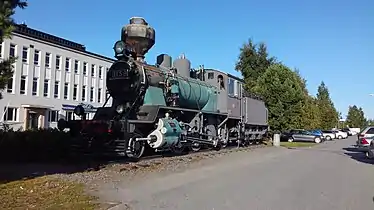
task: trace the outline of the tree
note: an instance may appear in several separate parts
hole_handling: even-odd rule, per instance
[[[317,97],[310,96],[306,86],[306,80],[302,77],[297,69],[293,71],[283,64],[277,61],[275,57],[269,56],[266,45],[263,43],[255,44],[250,38],[249,41],[242,46],[235,69],[241,73],[245,82],[244,86],[246,91],[254,93],[263,97],[269,112],[269,124],[273,130],[283,130],[293,128],[299,128],[310,129],[323,128],[330,129],[338,124],[338,113],[335,108],[333,103],[330,98],[329,92],[323,81],[319,87]]]
[[[20,8],[23,9],[28,6],[26,1],[16,0],[2,0],[0,3],[0,40],[1,44],[5,39],[11,38],[11,34],[14,29],[14,25],[15,23],[13,18],[12,17],[15,13],[16,8]],[[16,60],[18,58],[9,58],[0,62],[0,92],[2,89],[3,90],[6,86],[10,78],[11,79],[13,75],[13,64]],[[0,98],[1,100],[2,96],[1,91],[0,93]]]
[[[277,62],[274,57],[269,57],[265,43],[254,44],[253,40],[249,39],[248,43],[243,44],[242,48],[240,50],[238,61],[236,64],[235,69],[241,73],[245,81],[245,89],[250,92],[253,92],[253,87],[256,86],[257,80],[260,77],[264,74],[268,67]]]
[[[366,126],[374,126],[374,119],[368,119],[366,123]]]
[[[350,127],[357,128],[361,128],[368,124],[368,123],[364,115],[363,109],[360,106],[359,108],[355,105],[351,106],[349,106],[346,122],[346,124]]]
[[[263,96],[269,111],[269,124],[273,130],[283,130],[293,128],[304,128],[302,116],[303,112],[303,105],[305,98],[304,90],[297,74],[287,67],[281,64],[273,64],[259,77],[257,83],[253,88],[254,92]]]
[[[319,110],[320,118],[320,128],[325,129],[330,129],[334,127],[338,124],[339,120],[339,116],[337,111],[330,97],[329,91],[327,87],[323,81],[322,81],[318,88],[317,99],[317,105]]]
[[[308,129],[314,129],[319,128],[320,122],[318,106],[317,107],[316,99],[312,96],[310,96],[306,86],[307,81],[301,76],[298,69],[295,69],[295,73],[297,76],[299,85],[300,85],[302,89],[304,94],[304,98],[301,102],[303,106],[302,113],[302,122],[303,128]]]

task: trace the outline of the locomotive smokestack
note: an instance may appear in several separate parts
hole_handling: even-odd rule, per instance
[[[140,61],[144,62],[144,58],[146,53],[152,48],[155,43],[155,29],[148,25],[148,24],[144,18],[140,17],[131,17],[130,20],[129,24],[123,27],[121,33],[121,40],[127,44],[136,54],[138,62],[139,61]]]

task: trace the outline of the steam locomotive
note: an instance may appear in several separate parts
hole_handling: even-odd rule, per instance
[[[112,100],[110,108],[105,106],[98,108],[92,120],[86,120],[84,106],[78,105],[73,112],[83,119],[67,121],[60,119],[57,126],[61,130],[68,128],[72,137],[86,147],[111,147],[116,154],[126,156],[130,158],[140,158],[143,154],[146,147],[159,151],[171,151],[179,154],[187,149],[198,152],[202,147],[206,147],[218,150],[232,142],[242,145],[247,145],[254,141],[261,140],[268,129],[267,116],[268,112],[264,103],[260,98],[251,96],[243,90],[243,80],[229,74],[212,69],[205,69],[202,65],[197,69],[191,69],[191,62],[183,55],[173,62],[170,56],[163,54],[157,56],[157,65],[149,65],[144,60],[144,56],[155,43],[155,31],[143,18],[133,17],[128,25],[123,27],[121,33],[121,40],[115,43],[114,48],[116,60],[107,72],[107,90]]]

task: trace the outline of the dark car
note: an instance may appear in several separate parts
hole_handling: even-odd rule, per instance
[[[341,130],[341,131],[345,132],[349,135],[347,136],[352,136],[352,131],[348,128],[344,128],[342,129]]]
[[[281,140],[284,141],[292,142],[296,141],[299,142],[306,141],[310,142],[321,143],[323,140],[319,134],[313,133],[309,131],[298,129],[292,129],[281,134]]]

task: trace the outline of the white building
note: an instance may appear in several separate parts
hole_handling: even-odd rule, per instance
[[[3,92],[3,99],[0,100],[0,122],[5,122],[11,124],[17,129],[39,128],[56,127],[59,118],[72,119],[76,117],[72,112],[75,106],[81,103],[88,103],[95,107],[99,107],[103,105],[106,99],[106,71],[110,67],[114,60],[109,58],[86,51],[84,46],[46,33],[29,28],[25,25],[16,25],[16,29],[13,33],[12,39],[3,41],[0,46],[0,60],[11,56],[18,56],[18,60],[14,65],[14,75]],[[93,116],[92,113],[89,118]]]

